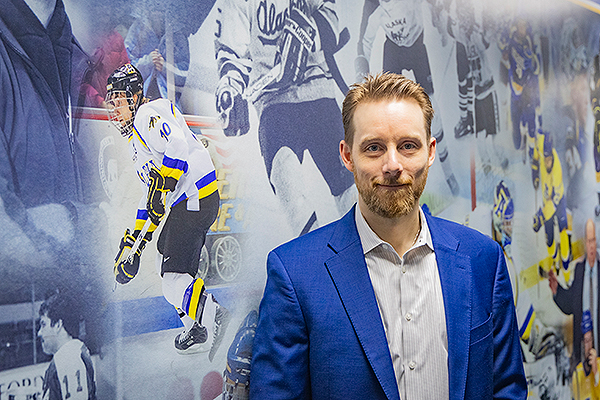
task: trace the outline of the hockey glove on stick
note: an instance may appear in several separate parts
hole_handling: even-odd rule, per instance
[[[139,268],[141,254],[146,244],[152,239],[152,232],[146,232],[142,238],[138,248],[136,250],[132,257],[130,257],[130,253],[133,246],[141,232],[139,231],[134,231],[132,235],[128,229],[126,229],[125,233],[119,244],[119,250],[115,259],[114,273],[116,281],[121,284],[126,284],[135,277],[138,272]]]
[[[275,59],[275,64],[281,63],[281,70],[275,85],[280,88],[284,88],[294,84],[300,84],[303,80],[307,62],[308,54],[315,50],[315,38],[317,31],[316,24],[305,14],[298,7],[292,6],[289,16],[285,20],[284,32],[279,43],[279,49]]]
[[[237,70],[230,70],[219,81],[216,93],[216,109],[219,114],[219,117],[223,125],[224,134],[227,136],[240,136],[248,133],[250,125],[249,123],[248,102],[243,96],[245,84],[240,74]]]
[[[177,183],[176,179],[172,177],[165,177],[157,168],[152,167],[149,174],[149,178],[150,182],[148,192],[147,204],[146,206],[149,217],[153,224],[158,226],[165,213],[165,193],[174,190]]]

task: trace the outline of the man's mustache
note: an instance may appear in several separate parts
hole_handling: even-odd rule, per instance
[[[387,178],[375,180],[373,182],[373,186],[383,185],[384,186],[394,186],[407,185],[411,185],[414,183],[414,179],[410,177],[401,177],[399,178]]]

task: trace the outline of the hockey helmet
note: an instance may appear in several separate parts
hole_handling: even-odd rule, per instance
[[[248,400],[249,384],[250,366],[252,355],[252,347],[258,320],[258,311],[252,310],[247,315],[240,325],[233,341],[228,350],[226,368],[223,374],[223,399],[230,400]]]
[[[549,132],[540,130],[540,131],[544,136],[543,149],[544,157],[549,157],[553,156],[553,143],[552,136]]]
[[[128,62],[114,71],[107,79],[107,87],[106,102],[111,122],[118,128],[123,136],[130,136],[136,111],[142,103],[143,99],[143,78],[138,69]]]

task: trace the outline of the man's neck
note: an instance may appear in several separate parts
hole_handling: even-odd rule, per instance
[[[47,27],[55,8],[57,0],[24,0],[31,10],[37,17],[45,28]]]
[[[358,203],[359,209],[368,225],[378,237],[392,245],[398,255],[403,256],[415,243],[421,227],[420,212],[418,205],[414,207],[410,213],[401,217],[395,218],[387,218],[372,212],[364,202],[360,198]]]
[[[65,332],[58,336],[58,347],[57,352],[61,348],[67,343],[71,341],[74,338]]]

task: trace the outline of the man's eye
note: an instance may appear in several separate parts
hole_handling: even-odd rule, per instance
[[[379,150],[380,148],[379,146],[375,144],[370,144],[366,149],[367,152],[375,152]]]
[[[406,150],[413,150],[417,148],[417,146],[413,143],[406,143],[402,145],[402,148]]]

